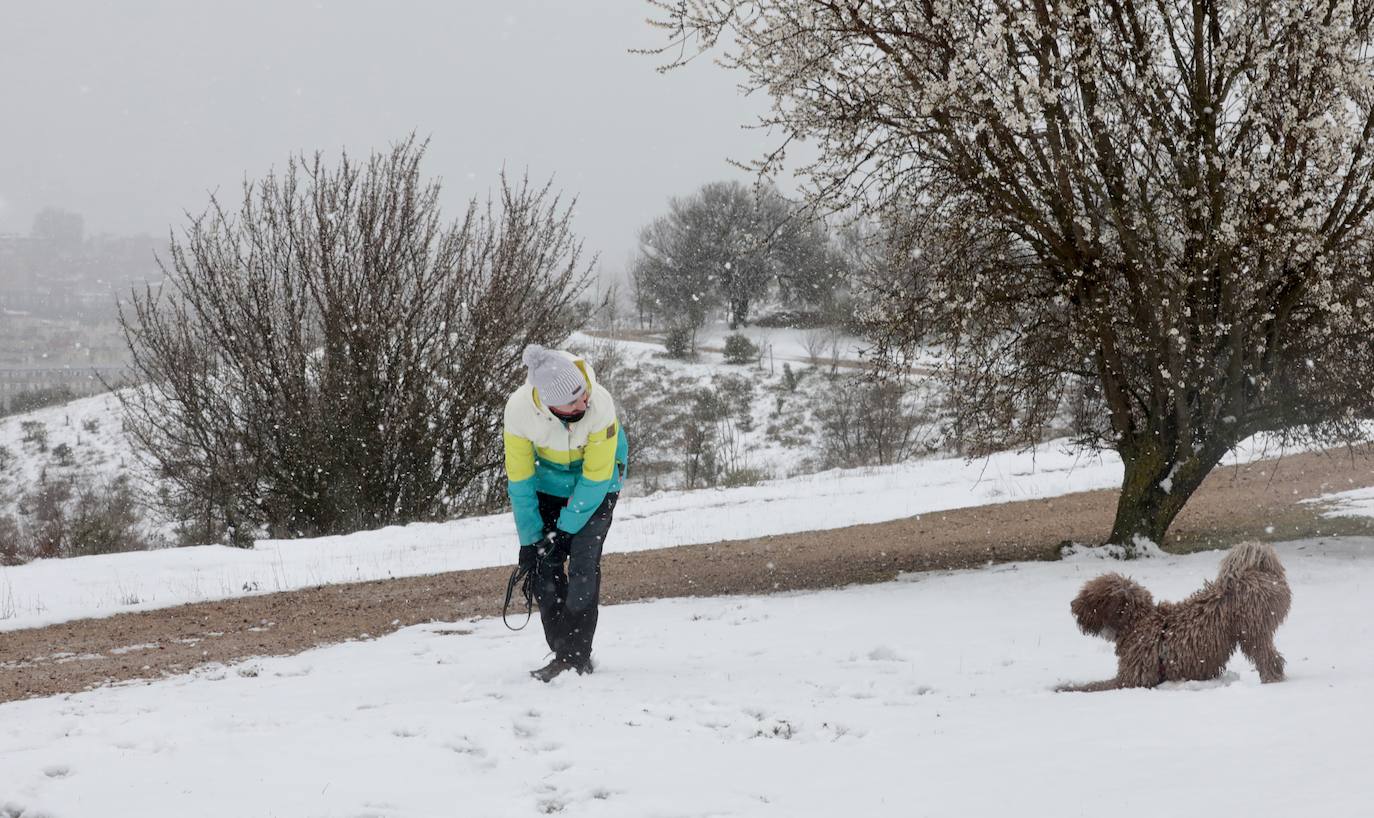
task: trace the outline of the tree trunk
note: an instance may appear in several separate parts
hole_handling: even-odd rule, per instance
[[[747,326],[747,317],[750,305],[750,299],[737,297],[730,300],[730,307],[729,326],[731,330],[736,330],[742,325]]]
[[[1151,440],[1121,445],[1120,452],[1124,466],[1123,482],[1113,526],[1108,542],[1121,545],[1132,552],[1141,538],[1160,545],[1172,522],[1228,448],[1220,443],[1214,443],[1199,453],[1189,453],[1181,457],[1172,441]]]

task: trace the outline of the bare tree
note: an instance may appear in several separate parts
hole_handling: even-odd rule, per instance
[[[309,535],[449,516],[495,498],[493,471],[500,461],[501,406],[523,375],[518,356],[526,342],[554,343],[566,337],[573,303],[591,274],[569,223],[571,209],[548,189],[502,179],[495,200],[472,200],[460,222],[441,221],[438,183],[424,181],[419,170],[425,147],[411,139],[359,165],[346,155],[332,168],[321,157],[292,159],[283,175],[245,183],[239,210],[230,213],[216,199],[173,240],[163,286],[136,294],[120,320],[142,387],[120,392],[132,438],[159,467],[172,503],[203,537],[225,534],[243,544],[261,524],[277,535]]]
[[[776,101],[763,123],[822,149],[806,169],[812,201],[837,209],[856,203],[907,229],[900,245],[926,274],[885,288],[871,317],[889,359],[899,359],[926,340],[942,344],[963,430],[983,445],[1036,440],[1066,392],[1088,381],[1110,421],[1098,442],[1120,452],[1126,469],[1111,540],[1160,539],[1187,499],[1228,449],[1257,431],[1353,439],[1374,395],[1370,214],[1374,201],[1374,78],[1370,61],[1374,8],[1368,0],[1196,0],[1137,4],[1105,0],[901,0],[884,4],[857,0],[689,0],[654,4],[673,42],[660,52],[679,64],[721,40],[737,43],[724,61]],[[781,150],[758,164],[763,173],[775,169]]]
[[[801,341],[806,353],[808,362],[818,371],[824,360],[824,355],[827,347],[836,337],[835,330],[827,328],[809,330],[802,334]]]
[[[911,387],[896,380],[878,383],[868,381],[860,377],[854,377],[843,384],[847,399],[828,402],[817,408],[816,417],[822,431],[821,440],[827,465],[846,468],[870,465],[886,465],[901,462],[909,458],[921,447],[924,435],[923,418],[912,410],[908,397]]]

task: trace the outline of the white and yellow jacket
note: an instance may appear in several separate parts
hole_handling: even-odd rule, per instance
[[[568,425],[541,403],[536,389],[528,382],[509,397],[504,412],[505,469],[520,542],[523,546],[538,541],[544,533],[536,494],[540,493],[569,498],[558,519],[558,528],[572,535],[580,531],[608,493],[621,490],[629,443],[616,415],[615,405],[610,393],[596,382],[592,367],[584,359],[559,350],[574,363],[587,381],[590,396],[584,417]]]

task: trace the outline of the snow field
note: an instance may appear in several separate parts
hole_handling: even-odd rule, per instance
[[[1289,681],[1264,687],[1242,656],[1218,682],[1094,694],[1055,694],[1055,683],[1106,678],[1116,667],[1110,644],[1077,633],[1067,606],[1082,581],[1106,570],[1124,570],[1162,599],[1179,599],[1215,575],[1220,552],[1119,563],[1085,558],[913,576],[882,585],[774,596],[668,600],[603,608],[593,676],[563,676],[545,687],[524,674],[544,660],[538,624],[513,635],[496,620],[412,627],[381,639],[331,646],[288,658],[259,659],[160,681],[0,706],[0,814],[53,818],[93,815],[185,816],[750,816],[755,815],[1112,816],[1367,816],[1374,800],[1368,727],[1373,721],[1374,539],[1305,540],[1278,546],[1294,589],[1294,611],[1276,639],[1289,661]]]

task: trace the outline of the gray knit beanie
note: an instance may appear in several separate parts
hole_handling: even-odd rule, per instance
[[[542,403],[546,406],[560,406],[572,403],[582,396],[587,387],[585,379],[575,364],[566,356],[555,350],[550,350],[536,344],[530,344],[524,350],[522,359],[529,371],[528,380],[535,388]]]

